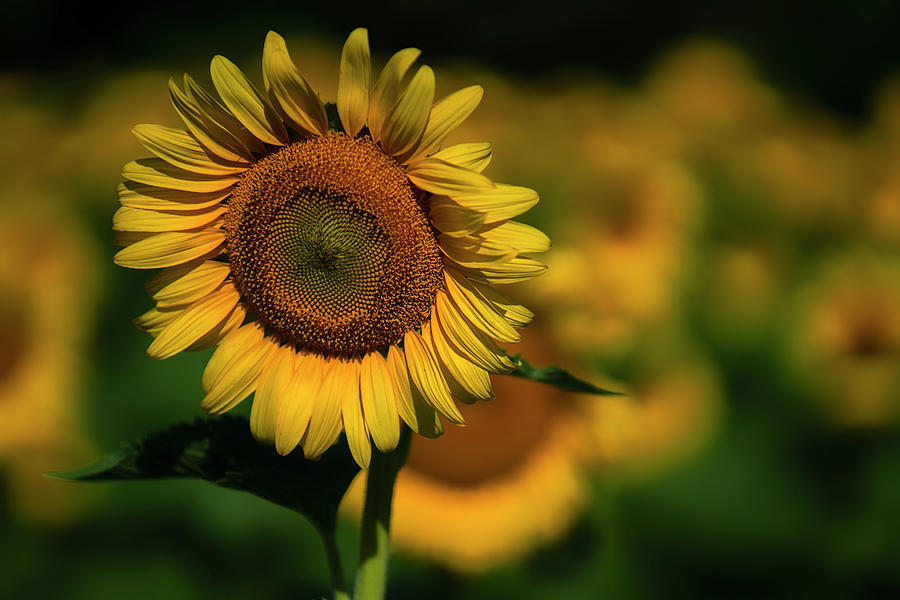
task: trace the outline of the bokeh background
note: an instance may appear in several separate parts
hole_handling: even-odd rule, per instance
[[[0,55],[0,598],[302,598],[328,595],[327,569],[315,532],[300,517],[250,496],[187,481],[78,485],[45,478],[41,473],[80,466],[146,432],[199,415],[199,377],[208,352],[153,362],[143,354],[149,342],[129,321],[151,306],[142,288],[145,274],[113,267],[111,221],[120,166],[143,153],[129,129],[140,122],[180,125],[168,105],[166,80],[187,70],[205,82],[209,58],[221,52],[258,78],[262,42],[269,27],[285,35],[296,61],[322,96],[333,99],[340,45],[352,27],[369,26],[376,65],[401,46],[417,46],[437,72],[439,94],[477,82],[487,89],[483,103],[452,141],[493,141],[492,178],[539,189],[543,202],[525,218],[551,234],[550,272],[526,288],[509,290],[539,313],[520,349],[536,363],[560,363],[582,376],[629,393],[627,398],[577,397],[518,380],[496,378],[497,399],[467,409],[470,426],[435,441],[417,441],[398,485],[390,598],[884,597],[900,594],[900,258],[900,5],[889,2],[605,3],[453,3],[449,5],[294,3],[89,4],[34,0],[4,2]],[[355,564],[359,488],[346,498],[339,534],[346,567]]]

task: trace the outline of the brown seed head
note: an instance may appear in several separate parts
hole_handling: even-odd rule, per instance
[[[225,223],[227,249],[235,283],[245,303],[282,342],[330,356],[352,356],[383,349],[426,321],[441,281],[442,265],[436,239],[423,209],[421,193],[410,184],[402,167],[368,138],[351,139],[339,132],[295,143],[260,160],[247,171],[234,189]]]

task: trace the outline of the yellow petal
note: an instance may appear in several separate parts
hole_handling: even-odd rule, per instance
[[[462,193],[452,195],[451,200],[459,205],[485,214],[485,224],[494,223],[512,218],[525,212],[534,206],[539,200],[538,194],[533,190],[528,188],[497,183],[494,189]]]
[[[225,338],[215,351],[205,367],[201,380],[201,388],[204,394],[210,391],[214,386],[219,384],[226,372],[235,361],[243,354],[263,340],[264,334],[263,328],[259,323],[251,322],[239,328]]]
[[[195,351],[208,349],[218,345],[225,337],[242,325],[246,317],[246,310],[239,304],[237,304],[222,323],[212,329],[206,334],[186,348],[186,351]]]
[[[192,102],[198,106],[202,113],[208,116],[224,129],[241,147],[245,148],[253,154],[265,153],[265,147],[262,141],[258,138],[248,129],[211,93],[207,91],[186,73],[184,79],[185,90]]]
[[[214,86],[231,113],[258,139],[269,144],[280,146],[288,142],[288,137],[282,121],[236,65],[220,54],[212,59],[210,70]]]
[[[143,332],[151,335],[155,337],[175,318],[181,313],[180,309],[161,310],[157,308],[153,308],[133,320],[136,327]]]
[[[239,299],[239,294],[233,285],[225,285],[220,289],[197,301],[185,309],[162,330],[147,350],[148,355],[155,359],[164,359],[180,352],[198,340],[224,321],[237,303]]]
[[[221,191],[203,194],[155,187],[129,181],[119,184],[117,190],[120,203],[124,206],[137,209],[182,212],[200,210],[214,206],[230,195],[230,189]]]
[[[441,143],[471,114],[480,102],[483,96],[483,90],[481,86],[475,85],[456,91],[439,101],[431,108],[427,121],[427,125],[421,138],[414,151],[410,154],[410,158],[428,154],[439,148]]]
[[[478,192],[483,193],[494,189],[494,183],[486,177],[478,173],[452,164],[440,159],[430,157],[417,159],[409,164],[407,168],[407,174],[411,182],[421,189],[433,194],[452,195]]]
[[[432,198],[429,207],[429,215],[434,226],[443,233],[449,236],[460,237],[474,232],[482,228],[485,218],[483,214],[460,206],[445,197],[438,196]]]
[[[455,353],[438,328],[429,323],[422,327],[422,334],[432,352],[437,357],[437,362],[454,398],[464,402],[471,403],[481,400],[490,400],[493,396],[489,374]]]
[[[349,375],[347,362],[330,357],[326,362],[321,387],[311,414],[308,428],[301,442],[305,458],[315,458],[319,456],[336,442],[341,432],[341,412],[343,395],[346,391],[346,379]]]
[[[213,256],[219,253],[225,241],[225,233],[219,230],[209,230],[195,233],[173,232],[159,233],[130,245],[118,252],[113,259],[115,263],[126,268],[143,269],[171,267],[205,256]]]
[[[490,337],[471,325],[459,312],[457,308],[452,304],[444,291],[439,291],[436,297],[435,309],[432,313],[432,327],[439,327],[444,337],[450,344],[453,350],[476,365],[488,371],[496,373],[504,373],[515,369],[516,365],[507,357],[505,353]]]
[[[510,325],[517,328],[522,328],[528,325],[532,320],[534,316],[533,312],[524,306],[515,303],[495,290],[492,286],[479,283],[473,281],[469,281],[470,286],[482,296],[484,300],[491,303],[497,311],[501,313]]]
[[[464,277],[445,272],[444,278],[448,297],[461,314],[473,325],[491,337],[502,342],[513,343],[520,341],[520,336],[517,332],[494,307],[475,291],[471,287]]]
[[[360,392],[360,363],[357,359],[344,363],[345,372],[341,379],[341,391],[340,395],[342,420],[348,445],[352,455],[362,469],[367,469],[371,459],[371,445],[361,403]]]
[[[399,440],[400,432],[400,427],[396,389],[388,371],[387,363],[379,352],[369,352],[362,360],[360,367],[360,394],[366,422],[373,441],[378,449],[383,452],[388,452],[395,449]]]
[[[319,392],[321,387],[325,362],[323,358],[315,355],[297,354],[295,360],[294,373],[289,385],[285,400],[281,405],[277,418],[275,438],[276,449],[280,455],[286,455],[293,451],[300,442],[308,427],[311,415],[318,402]]]
[[[433,70],[427,66],[421,66],[383,123],[381,134],[381,142],[386,153],[397,156],[404,155],[413,148],[420,138],[425,128],[434,95],[435,82]]]
[[[214,205],[210,208],[193,211],[168,212],[141,209],[122,206],[113,216],[113,230],[118,231],[151,232],[182,231],[196,229],[209,224],[227,212],[227,207]]]
[[[145,288],[151,297],[165,287],[188,273],[206,261],[206,258],[202,258],[161,270],[145,281]]]
[[[157,302],[157,306],[161,309],[182,307],[192,303],[212,292],[223,282],[230,272],[230,268],[227,263],[216,261],[204,261],[184,273],[180,273],[180,277],[163,286],[159,290],[152,294],[152,298]]]
[[[202,400],[201,407],[204,411],[210,414],[220,414],[226,412],[241,402],[255,390],[260,374],[271,355],[278,347],[266,337],[253,346],[242,349],[243,351],[235,355],[233,360],[228,363],[216,382]]]
[[[141,124],[134,127],[132,132],[145,148],[164,161],[176,167],[195,173],[209,175],[223,175],[241,173],[249,167],[249,163],[245,161],[238,162],[226,161],[217,157],[205,148],[193,137],[182,130],[151,124]]]
[[[531,258],[520,256],[503,263],[496,263],[483,266],[474,271],[473,275],[482,277],[485,282],[495,284],[509,284],[516,283],[539,276],[545,272],[547,268],[543,263]]]
[[[449,419],[457,424],[464,425],[465,421],[451,397],[449,388],[438,367],[435,359],[419,333],[414,331],[408,331],[404,338],[404,348],[410,379],[414,386],[431,405]]]
[[[481,173],[489,164],[492,158],[492,144],[485,142],[479,143],[463,143],[447,147],[433,154],[432,157],[440,159],[455,165]]]
[[[368,124],[373,140],[377,142],[381,140],[382,134],[382,125],[400,97],[404,80],[411,66],[420,55],[420,50],[413,48],[406,48],[394,54],[388,61],[371,91],[368,116]]]
[[[210,176],[191,173],[173,166],[158,158],[148,158],[129,162],[123,167],[122,174],[124,178],[134,182],[162,188],[202,193],[216,192],[229,188],[239,181],[238,177],[234,175]]]
[[[269,31],[265,43],[263,57],[263,73],[265,88],[273,106],[286,121],[299,131],[320,135],[328,134],[328,122],[324,107],[320,99],[299,71],[291,59],[284,40],[280,35],[273,31]]]
[[[405,423],[415,432],[425,437],[434,438],[439,436],[442,432],[442,426],[440,420],[435,411],[422,397],[417,391],[413,392],[410,381],[404,353],[395,345],[390,346],[386,363],[389,375],[393,384],[397,400],[398,413]]]
[[[212,116],[203,111],[186,93],[180,90],[174,80],[170,78],[169,82],[170,100],[190,133],[210,152],[227,161],[241,162],[253,159],[253,153],[230,131],[223,125],[215,121]]]
[[[157,234],[150,232],[129,232],[113,231],[113,241],[114,245],[122,247],[131,245],[139,241],[142,241]]]
[[[259,440],[270,443],[275,441],[278,419],[284,403],[293,400],[287,396],[294,373],[295,361],[295,353],[290,347],[279,347],[273,351],[267,364],[262,370],[252,404],[250,420],[251,433]]]
[[[487,228],[478,232],[477,236],[488,241],[512,247],[523,253],[531,253],[544,252],[550,248],[550,240],[548,236],[536,228],[525,224],[513,221],[508,221]]]
[[[514,258],[517,254],[515,249],[505,245],[474,238],[470,236],[456,237],[439,235],[439,246],[443,254],[461,266],[472,268],[479,268],[489,265],[501,264]]]
[[[338,112],[345,131],[352,138],[358,134],[365,124],[368,112],[369,102],[370,71],[371,65],[367,30],[363,28],[356,28],[349,36],[343,48],[340,65],[339,76],[339,83],[336,100]]]

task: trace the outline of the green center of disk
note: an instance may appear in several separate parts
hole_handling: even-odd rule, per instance
[[[389,240],[382,231],[375,216],[358,209],[352,202],[340,197],[324,197],[323,193],[308,189],[292,202],[284,206],[274,219],[269,237],[273,256],[280,258],[273,265],[273,279],[284,283],[287,291],[299,298],[308,306],[324,312],[339,314],[359,314],[371,309],[378,294],[379,284],[378,278],[390,256]]]

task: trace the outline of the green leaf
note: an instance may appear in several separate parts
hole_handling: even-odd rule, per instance
[[[520,355],[510,356],[514,362],[518,361],[519,366],[507,375],[519,377],[546,384],[571,392],[611,396],[622,396],[622,393],[604,389],[586,381],[577,378],[565,370],[557,366],[537,367],[531,364]]]
[[[322,532],[333,532],[339,502],[359,469],[344,441],[330,449],[317,461],[306,460],[300,449],[287,456],[279,456],[273,446],[260,443],[252,437],[248,421],[241,417],[199,418],[190,424],[178,424],[150,435],[106,456],[96,463],[85,468],[50,476],[77,481],[104,481],[135,480],[182,477],[202,479],[226,488],[245,491],[303,514]]]

